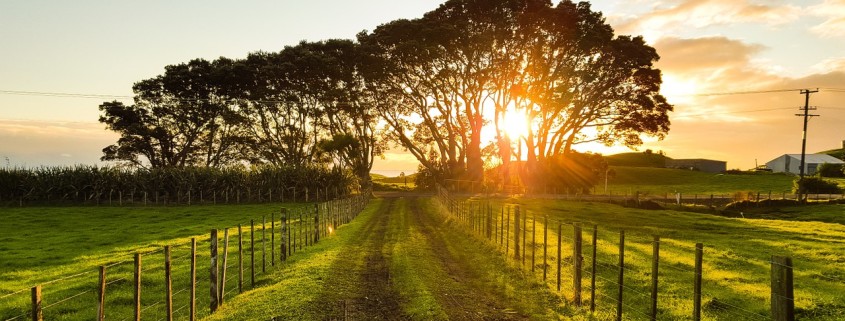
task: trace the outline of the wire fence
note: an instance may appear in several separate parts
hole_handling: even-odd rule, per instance
[[[0,295],[0,320],[56,320],[103,319],[132,320],[143,319],[162,320],[193,320],[210,315],[228,300],[248,289],[259,287],[269,282],[272,273],[279,271],[291,255],[319,242],[320,238],[330,235],[340,226],[353,220],[368,204],[371,193],[362,193],[350,197],[317,203],[309,206],[282,210],[260,219],[221,229],[213,229],[209,236],[198,236],[185,243],[167,245],[151,251],[137,252],[133,256],[117,258],[94,269],[81,271],[12,292]]]
[[[552,290],[556,291],[570,303],[603,319],[628,320],[720,320],[727,319],[750,320],[794,320],[796,301],[813,301],[812,305],[835,304],[836,298],[815,300],[812,291],[793,289],[793,277],[800,279],[800,285],[808,287],[821,286],[845,293],[845,283],[834,266],[814,271],[793,271],[792,259],[788,257],[743,257],[728,249],[709,248],[702,244],[650,235],[603,229],[596,225],[588,226],[529,213],[518,206],[505,203],[498,205],[488,199],[457,198],[444,188],[438,187],[437,197],[442,207],[442,212],[470,235],[488,241],[485,245],[497,250],[513,264],[532,275]],[[845,312],[835,309],[831,313]]]

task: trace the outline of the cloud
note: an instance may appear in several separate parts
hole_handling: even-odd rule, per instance
[[[835,58],[829,58],[822,61],[812,66],[811,69],[819,73],[826,73],[838,71],[845,71],[845,57],[839,57]]]
[[[99,163],[99,158],[102,154],[102,148],[117,141],[117,134],[105,130],[102,124],[96,123],[43,121],[15,120],[0,120],[0,139],[3,143],[0,147],[0,157],[8,157],[10,165],[27,166],[38,166],[45,165],[50,166],[79,164],[94,164]]]
[[[663,94],[677,105],[676,115],[687,115],[677,120],[690,120],[691,116],[693,120],[711,119],[715,121],[729,121],[734,122],[751,121],[755,119],[746,116],[738,117],[705,117],[726,108],[717,98],[709,98],[695,97],[694,94],[757,90],[762,87],[774,85],[782,81],[782,77],[772,74],[771,69],[756,65],[755,55],[767,48],[724,37],[706,37],[687,39],[670,37],[661,39],[654,46],[662,58],[657,64],[664,74]],[[699,104],[705,102],[710,103],[708,113],[694,112],[690,113],[686,112],[686,104],[693,101]]]
[[[740,23],[760,23],[772,26],[783,25],[799,18],[800,8],[793,5],[768,5],[755,3],[751,0],[684,0],[680,1],[670,1],[666,4],[659,2],[651,11],[639,16],[628,19],[614,15],[610,21],[617,22],[617,28],[621,33],[630,34],[642,34],[650,41],[657,40],[665,35],[674,33],[690,28],[701,28],[718,25],[730,25]]]
[[[845,0],[826,0],[819,4],[809,7],[808,10],[813,15],[825,18],[827,19],[823,22],[810,28],[813,33],[826,38],[841,37],[845,37]]]

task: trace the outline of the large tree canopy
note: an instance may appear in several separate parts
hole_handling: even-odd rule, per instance
[[[392,136],[420,160],[424,167],[453,176],[466,171],[468,179],[478,180],[481,170],[481,132],[486,123],[495,123],[499,150],[505,162],[515,150],[512,143],[525,145],[529,169],[535,163],[554,156],[569,154],[575,144],[595,141],[607,144],[620,143],[629,146],[641,145],[641,133],[662,138],[669,129],[668,113],[673,109],[659,93],[660,71],[652,67],[659,55],[639,37],[615,36],[600,14],[591,10],[589,4],[564,1],[556,5],[544,0],[451,0],[419,19],[395,21],[381,26],[371,33],[359,35],[359,40],[387,67],[368,76],[375,90],[382,90],[386,98],[378,110],[392,130]],[[521,137],[505,137],[500,124],[515,113],[523,113],[529,130]]]
[[[243,155],[236,151],[247,140],[242,131],[243,118],[238,112],[237,106],[231,105],[227,91],[227,74],[219,72],[221,65],[231,64],[230,60],[222,58],[212,63],[201,59],[193,60],[186,64],[167,66],[163,75],[136,83],[133,87],[135,94],[135,104],[128,106],[118,102],[108,102],[101,105],[100,109],[103,114],[99,120],[122,135],[116,144],[106,147],[102,159],[120,161],[136,166],[165,167],[200,166],[217,167],[243,159]]]
[[[593,12],[588,4],[565,1],[555,4],[547,0],[450,0],[418,19],[393,21],[358,35],[358,41],[340,40],[301,43],[278,52],[255,52],[242,59],[193,60],[185,64],[167,66],[163,75],[136,83],[134,106],[113,102],[101,104],[101,121],[122,135],[117,144],[105,148],[103,159],[155,167],[202,166],[214,167],[240,163],[266,163],[299,167],[313,163],[347,169],[367,184],[374,157],[382,153],[386,139],[394,141],[414,155],[433,180],[464,179],[478,182],[484,178],[484,158],[498,157],[507,169],[512,156],[526,157],[521,176],[530,181],[540,176],[551,177],[547,169],[570,168],[591,158],[572,155],[574,146],[589,142],[635,146],[642,144],[642,134],[662,138],[668,131],[671,106],[659,92],[662,77],[653,64],[660,56],[639,37],[617,36],[599,12]],[[526,131],[510,138],[506,133],[514,118],[524,119]]]

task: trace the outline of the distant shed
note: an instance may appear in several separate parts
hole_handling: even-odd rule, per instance
[[[776,172],[785,172],[795,174],[800,174],[800,168],[801,154],[785,154],[766,163],[766,166]],[[841,164],[845,163],[841,160],[829,155],[821,154],[805,154],[805,174],[812,175],[817,171],[818,167],[825,163],[834,164]]]
[[[727,171],[727,163],[723,161],[704,159],[666,159],[666,168],[694,170],[711,173],[721,173]]]

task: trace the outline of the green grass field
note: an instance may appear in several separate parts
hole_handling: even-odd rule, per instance
[[[494,199],[492,204],[498,220],[502,205],[519,205],[524,213],[537,218],[537,222],[527,221],[529,234],[534,224],[542,232],[545,215],[550,221],[550,239],[556,240],[557,222],[564,222],[563,249],[571,252],[572,227],[566,223],[580,222],[584,227],[584,253],[589,253],[593,247],[588,237],[594,224],[598,226],[597,311],[615,311],[615,301],[619,235],[622,230],[626,232],[625,308],[627,320],[642,320],[648,311],[650,283],[652,235],[661,235],[661,254],[659,320],[684,320],[690,317],[692,309],[692,286],[695,243],[704,243],[703,292],[704,320],[738,319],[743,320],[770,319],[769,278],[772,254],[793,257],[795,269],[795,300],[798,317],[803,320],[842,320],[845,316],[845,304],[841,304],[841,294],[845,292],[845,228],[842,224],[817,222],[813,220],[842,221],[835,215],[845,213],[845,205],[825,207],[813,206],[806,209],[823,209],[825,214],[810,214],[813,210],[795,211],[789,220],[738,219],[669,210],[653,211],[624,208],[608,204],[522,199]],[[541,257],[541,250],[533,246],[529,235],[529,248],[534,248],[536,257]],[[514,256],[512,243],[507,256]],[[572,277],[565,269],[565,281]],[[589,268],[589,259],[585,259],[585,266]]]
[[[735,174],[717,174],[676,169],[613,166],[616,176],[609,179],[608,190],[614,194],[632,194],[637,192],[656,195],[662,195],[669,193],[698,194],[702,195],[717,194],[731,194],[737,192],[760,192],[766,194],[771,191],[774,195],[790,193],[793,185],[794,176],[783,174],[761,173]],[[602,194],[604,186],[600,184],[595,187],[597,193]]]
[[[149,286],[142,299],[145,305],[161,301],[162,288],[163,245],[172,245],[174,289],[180,290],[187,286],[189,244],[192,236],[198,239],[198,280],[208,280],[209,230],[216,228],[230,228],[230,251],[237,250],[235,239],[238,224],[242,224],[248,236],[250,220],[254,220],[260,233],[262,215],[269,221],[273,212],[278,222],[282,206],[296,212],[303,204],[277,204],[155,207],[44,207],[0,209],[7,231],[0,240],[0,251],[3,255],[0,265],[0,315],[5,320],[28,309],[29,287],[74,275],[78,276],[43,286],[46,318],[69,320],[92,318],[95,314],[96,299],[93,292],[84,292],[95,287],[97,280],[97,266],[112,265],[107,268],[108,279],[116,281],[107,287],[107,292],[121,294],[107,296],[114,313],[124,315],[131,312],[131,272],[134,252],[155,252],[141,256],[146,271],[143,282]],[[50,305],[80,293],[85,294],[60,304]],[[200,295],[200,303],[207,305],[209,295]],[[178,298],[178,307],[186,301],[183,292]],[[153,307],[148,313],[157,316],[161,309]],[[8,294],[26,290],[16,295]]]
[[[283,319],[311,320],[343,317],[346,313],[360,319],[373,312],[419,320],[454,318],[604,320],[613,316],[619,230],[626,230],[625,320],[642,320],[647,311],[653,234],[661,235],[661,254],[659,320],[688,320],[691,312],[694,243],[704,243],[704,320],[768,320],[770,255],[791,255],[795,264],[795,292],[798,317],[803,320],[842,320],[845,316],[841,293],[845,293],[845,227],[843,221],[844,205],[823,205],[780,209],[771,213],[750,213],[747,220],[668,210],[652,211],[624,208],[608,204],[524,199],[491,199],[498,220],[502,206],[518,205],[532,217],[548,216],[549,257],[542,257],[544,220],[529,221],[528,230],[538,230],[536,242],[527,241],[532,254],[524,263],[513,260],[513,243],[507,248],[467,234],[458,220],[445,214],[445,208],[432,198],[377,199],[352,223],[339,227],[335,234],[293,254],[287,262],[270,265],[270,251],[265,256],[266,268],[261,271],[261,230],[256,231],[256,287],[252,288],[249,268],[245,269],[245,293],[238,295],[236,226],[275,213],[283,206],[298,210],[303,204],[231,205],[181,207],[53,207],[0,209],[8,229],[0,243],[0,319],[5,320],[27,312],[30,286],[59,278],[72,277],[43,286],[46,320],[90,320],[96,313],[96,265],[108,264],[107,308],[109,319],[121,319],[132,314],[131,256],[135,251],[152,252],[143,256],[142,300],[145,320],[163,318],[163,264],[162,245],[172,244],[174,308],[178,320],[186,319],[189,238],[198,238],[198,315],[213,320],[256,320],[277,316]],[[594,248],[589,237],[594,223],[598,226],[597,314],[590,316],[563,302],[571,299],[572,226],[562,225],[562,256],[556,257],[557,222],[580,222],[584,228],[584,254]],[[230,237],[226,303],[218,313],[208,316],[209,229],[229,227]],[[562,292],[557,291],[555,282],[556,262],[562,263]],[[585,259],[584,290],[589,289],[589,259]],[[546,283],[542,277],[543,266],[549,268]],[[244,243],[248,242],[249,232],[244,230]],[[584,292],[585,304],[591,298]]]

